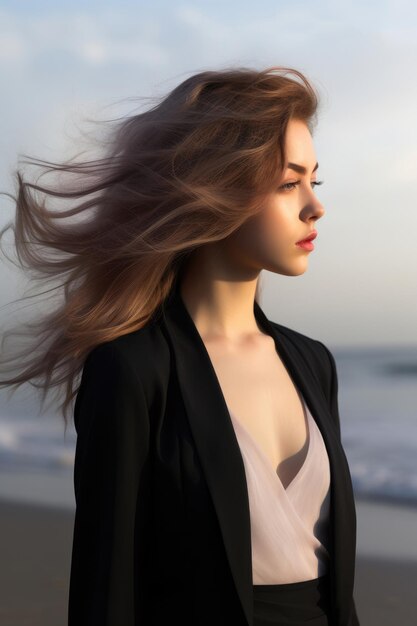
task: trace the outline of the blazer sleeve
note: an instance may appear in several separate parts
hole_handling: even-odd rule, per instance
[[[338,376],[336,363],[333,355],[329,349],[322,342],[318,341],[318,342],[322,347],[326,356],[328,369],[327,384],[327,395],[331,413],[334,419],[334,422],[336,426],[339,438],[341,438],[341,431],[339,410],[338,403]],[[360,626],[360,624],[358,616],[354,597],[351,598],[351,613],[348,626]]]
[[[85,362],[74,408],[74,422],[77,434],[74,470],[74,486],[76,506],[73,536],[68,609],[68,626],[133,626],[138,622],[135,613],[136,580],[135,559],[135,519],[137,514],[139,485],[149,448],[149,417],[141,382],[120,350],[111,342],[106,342],[92,349]]]

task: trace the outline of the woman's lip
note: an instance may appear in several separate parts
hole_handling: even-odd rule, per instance
[[[314,228],[309,235],[307,239],[296,242],[296,246],[297,245],[302,248],[310,251],[314,250],[314,246],[312,242],[312,240],[316,238],[317,236],[317,232]]]
[[[312,251],[313,249],[314,251],[314,245],[312,241],[310,240],[306,240],[298,242],[297,241],[296,245],[306,250]]]
[[[314,228],[309,234],[306,239],[296,242],[298,245],[298,243],[302,243],[306,241],[310,241],[314,240],[317,236],[318,233],[317,232]]]

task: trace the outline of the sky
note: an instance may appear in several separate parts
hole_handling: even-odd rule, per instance
[[[162,95],[193,73],[232,65],[260,68],[276,65],[294,67],[307,75],[319,92],[321,104],[313,141],[319,164],[318,179],[326,181],[316,190],[326,212],[316,225],[319,233],[305,274],[291,277],[262,272],[262,307],[269,318],[326,343],[331,348],[417,345],[417,119],[417,80],[417,5],[411,2],[305,1],[282,2],[261,0],[254,3],[208,1],[178,2],[18,2],[0,2],[0,75],[3,95],[0,99],[0,191],[15,191],[14,173],[23,155],[59,161],[79,151],[82,141],[79,133],[92,128],[83,121],[130,114],[136,105],[134,98]],[[16,269],[2,254],[0,264],[0,323],[3,330],[20,315],[9,303],[30,288],[30,278]],[[14,217],[14,209],[11,200],[0,195],[0,227]],[[24,315],[35,314],[30,308]]]

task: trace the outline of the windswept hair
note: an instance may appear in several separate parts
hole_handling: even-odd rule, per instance
[[[67,412],[76,393],[75,380],[82,369],[86,356],[96,345],[141,328],[157,311],[169,293],[185,262],[197,248],[226,238],[262,208],[265,198],[278,187],[285,163],[284,140],[287,124],[291,118],[303,120],[313,132],[318,104],[317,93],[304,75],[295,69],[274,66],[261,71],[242,67],[200,72],[186,79],[144,112],[103,122],[113,122],[108,141],[99,142],[105,155],[100,158],[56,163],[35,158],[26,162],[43,168],[36,182],[26,182],[19,170],[15,171],[17,186],[15,223],[9,222],[0,232],[0,238],[11,227],[20,267],[32,271],[34,280],[59,283],[51,288],[62,299],[24,329],[21,323],[14,334],[28,335],[29,343],[6,359],[3,344],[11,329],[2,338],[2,360],[9,372],[14,360],[16,373],[12,378],[0,380],[0,386],[18,386],[25,382],[42,389],[42,405],[48,389],[65,384],[65,393],[60,407],[67,427]],[[58,210],[47,206],[47,198],[67,200],[67,208]],[[58,176],[53,186],[39,185],[40,176],[48,173]],[[62,179],[62,173],[74,180]]]

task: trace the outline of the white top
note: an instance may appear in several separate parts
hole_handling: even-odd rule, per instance
[[[272,467],[269,460],[247,430],[233,414],[229,411],[244,463],[250,507],[252,561],[252,572],[253,584],[282,584],[309,580],[324,575],[328,570],[329,554],[326,548],[328,536],[328,528],[330,505],[330,469],[327,452],[321,433],[303,398],[300,394],[306,412],[309,435],[309,447],[302,467],[286,488]]]

